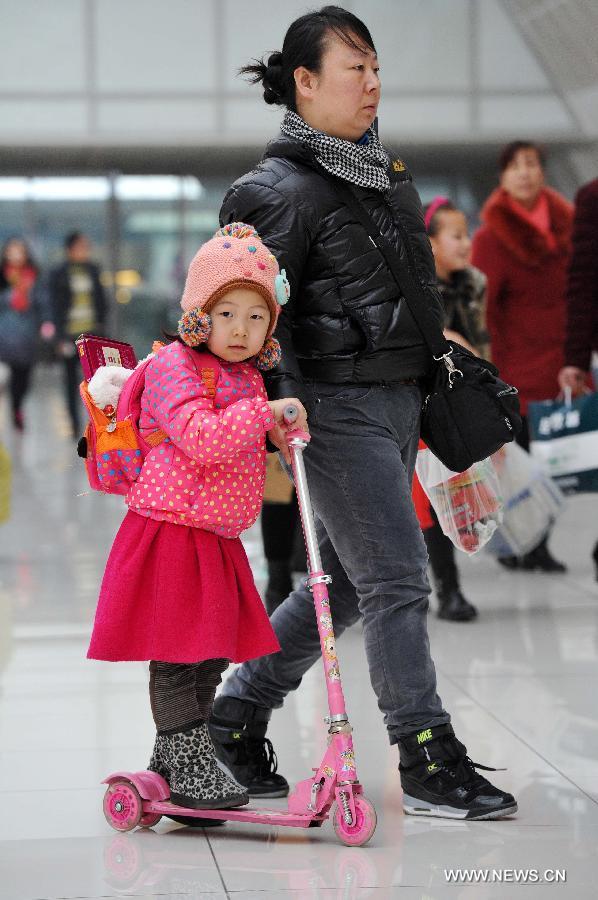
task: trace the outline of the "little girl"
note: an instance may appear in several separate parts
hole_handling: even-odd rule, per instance
[[[487,357],[489,353],[489,337],[486,328],[486,301],[487,279],[481,271],[471,265],[471,243],[466,216],[447,197],[438,196],[426,207],[425,214],[426,229],[432,246],[438,283],[442,296],[445,316],[445,337],[457,341],[480,356]]]
[[[481,272],[470,265],[471,247],[466,217],[448,198],[438,196],[425,209],[425,224],[434,255],[436,273],[444,307],[444,334],[447,339],[456,341],[478,355],[486,356],[488,352],[488,337],[485,325],[485,308],[486,278]],[[426,543],[438,601],[438,617],[459,622],[471,620],[477,616],[477,610],[462,594],[455,556],[455,548],[443,531],[415,475],[413,491],[416,508]]]
[[[179,339],[160,349],[148,366],[141,403],[140,430],[152,447],[126,499],[129,510],[117,534],[105,570],[88,657],[103,660],[150,660],[150,702],[158,733],[149,767],[169,781],[172,803],[195,808],[228,808],[248,803],[248,793],[218,766],[206,723],[221,676],[230,661],[240,662],[274,652],[280,649],[257,591],[239,535],[254,523],[260,511],[265,473],[265,436],[270,430],[279,443],[284,436],[284,408],[292,402],[300,412],[294,427],[306,428],[305,410],[296,398],[268,402],[259,370],[274,367],[281,357],[278,342],[272,337],[281,305],[289,299],[288,281],[252,227],[237,222],[222,229],[200,249],[190,264],[181,305],[184,312],[178,326]]]

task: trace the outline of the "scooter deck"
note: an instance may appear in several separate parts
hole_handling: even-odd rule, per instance
[[[179,806],[167,800],[143,800],[143,814],[150,813],[160,814],[168,816],[172,815],[210,819],[290,826],[306,828],[319,826],[328,818],[328,814],[309,815],[292,813],[287,810],[280,810],[258,807],[241,807],[229,809],[195,809]]]

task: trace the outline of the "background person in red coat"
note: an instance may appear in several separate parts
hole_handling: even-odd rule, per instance
[[[570,388],[574,395],[583,391],[587,383],[591,364],[592,352],[598,351],[598,178],[579,189],[576,198],[571,260],[569,268],[566,298],[567,314],[564,365],[559,374],[560,389]],[[596,577],[598,581],[598,542],[593,551]]]
[[[502,151],[499,159],[500,185],[489,197],[481,212],[482,226],[473,238],[472,263],[486,274],[488,280],[487,317],[493,360],[499,368],[502,378],[519,388],[525,426],[518,440],[527,450],[529,443],[526,412],[528,402],[553,398],[559,392],[558,376],[564,362],[564,341],[566,314],[565,294],[573,215],[573,206],[557,192],[544,185],[544,157],[539,147],[527,141],[509,143]],[[538,569],[545,572],[563,572],[566,568],[551,556],[547,546],[548,534],[539,546],[521,558],[510,557],[499,560],[509,568]]]

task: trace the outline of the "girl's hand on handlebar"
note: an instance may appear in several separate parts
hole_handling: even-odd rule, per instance
[[[268,438],[278,449],[287,463],[291,463],[290,453],[287,441],[287,433],[294,430],[299,430],[308,431],[307,422],[307,417],[305,409],[299,400],[295,398],[286,398],[281,400],[269,401],[269,405],[276,424],[268,433]],[[294,406],[298,412],[298,416],[292,424],[285,424],[284,417],[285,410],[290,406]]]
[[[277,425],[284,432],[297,430],[308,431],[307,418],[307,413],[301,401],[296,398],[285,398],[279,400],[269,401],[269,407]],[[285,422],[285,410],[290,406],[295,408],[297,412],[297,418],[291,423]]]

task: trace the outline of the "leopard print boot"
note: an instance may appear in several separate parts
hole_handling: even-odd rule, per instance
[[[169,769],[170,799],[173,804],[196,809],[217,809],[238,807],[249,803],[249,797],[245,789],[224,772],[217,762],[214,748],[206,724],[202,724],[194,728],[173,734],[159,736],[159,749],[162,765]]]
[[[165,779],[169,783],[170,772],[163,758],[163,746],[164,738],[158,735],[156,735],[155,743],[147,770],[155,772]]]

